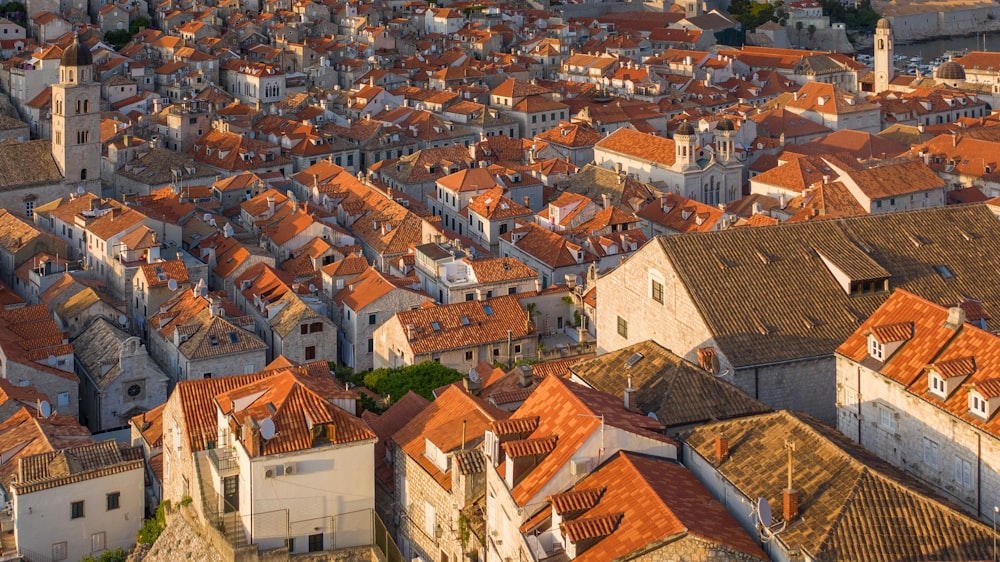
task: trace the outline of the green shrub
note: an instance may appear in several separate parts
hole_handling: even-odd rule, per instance
[[[89,555],[85,556],[81,559],[81,562],[125,562],[129,554],[120,547],[113,550],[106,550],[98,557],[94,557]]]
[[[166,509],[169,508],[170,502],[166,501],[160,503],[156,510],[154,517],[145,520],[142,527],[137,535],[137,542],[143,544],[153,544],[164,530],[166,525]]]

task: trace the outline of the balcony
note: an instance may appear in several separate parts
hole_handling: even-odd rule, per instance
[[[208,457],[218,473],[220,478],[233,475],[239,473],[239,464],[235,454],[231,448],[215,448],[208,451]]]

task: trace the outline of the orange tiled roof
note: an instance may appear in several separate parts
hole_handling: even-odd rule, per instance
[[[456,385],[450,385],[445,391],[393,435],[392,439],[412,460],[418,464],[447,491],[451,490],[451,472],[443,472],[425,456],[425,439],[431,442],[446,455],[458,451],[462,446],[463,433],[466,437],[465,449],[478,447],[491,422],[508,417],[509,413],[486,404],[467,393]]]

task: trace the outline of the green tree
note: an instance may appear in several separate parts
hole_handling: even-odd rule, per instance
[[[118,30],[110,31],[105,34],[105,39],[115,50],[119,50],[129,43],[131,39],[131,35],[128,30]]]
[[[810,24],[807,29],[808,34],[811,41],[814,41],[814,37],[817,30],[816,26],[812,24]]]
[[[383,396],[388,396],[392,399],[398,399],[411,390],[429,400],[433,400],[433,390],[442,386],[460,381],[463,377],[462,373],[433,361],[426,361],[421,364],[398,368],[386,369],[376,369],[364,375],[363,380],[364,386]]]
[[[130,34],[134,35],[140,31],[140,28],[149,28],[150,24],[149,20],[144,17],[138,17],[130,23],[129,30]]]
[[[800,47],[801,45],[801,33],[804,27],[804,25],[802,21],[797,21],[795,25],[795,28],[797,32],[797,43]]]

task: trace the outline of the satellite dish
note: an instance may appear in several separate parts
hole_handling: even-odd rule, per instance
[[[85,190],[83,186],[81,184],[77,189],[77,193],[80,195],[84,194]]]
[[[276,429],[272,417],[267,417],[261,421],[260,426],[260,432],[261,436],[264,440],[268,440],[273,439],[276,433]]]
[[[658,417],[655,412],[651,411],[646,415],[650,418],[658,421]]]
[[[168,282],[168,289],[171,291],[176,291],[178,287],[178,282],[174,279],[169,279]]]
[[[717,377],[725,377],[729,375],[731,371],[730,368],[727,368],[721,372],[716,374]]]
[[[757,503],[757,512],[760,523],[766,527],[770,526],[772,522],[772,512],[767,499],[763,496],[758,498]]]
[[[41,400],[38,405],[39,415],[43,418],[48,418],[53,412],[50,403],[46,400]]]
[[[314,284],[310,284],[308,288],[309,291],[311,292],[315,292],[317,289],[315,285]]]
[[[127,325],[127,317],[123,314],[122,314],[118,317],[118,321],[121,326],[124,327]]]
[[[55,355],[49,355],[47,359],[49,366],[55,366],[57,362],[57,359]]]

